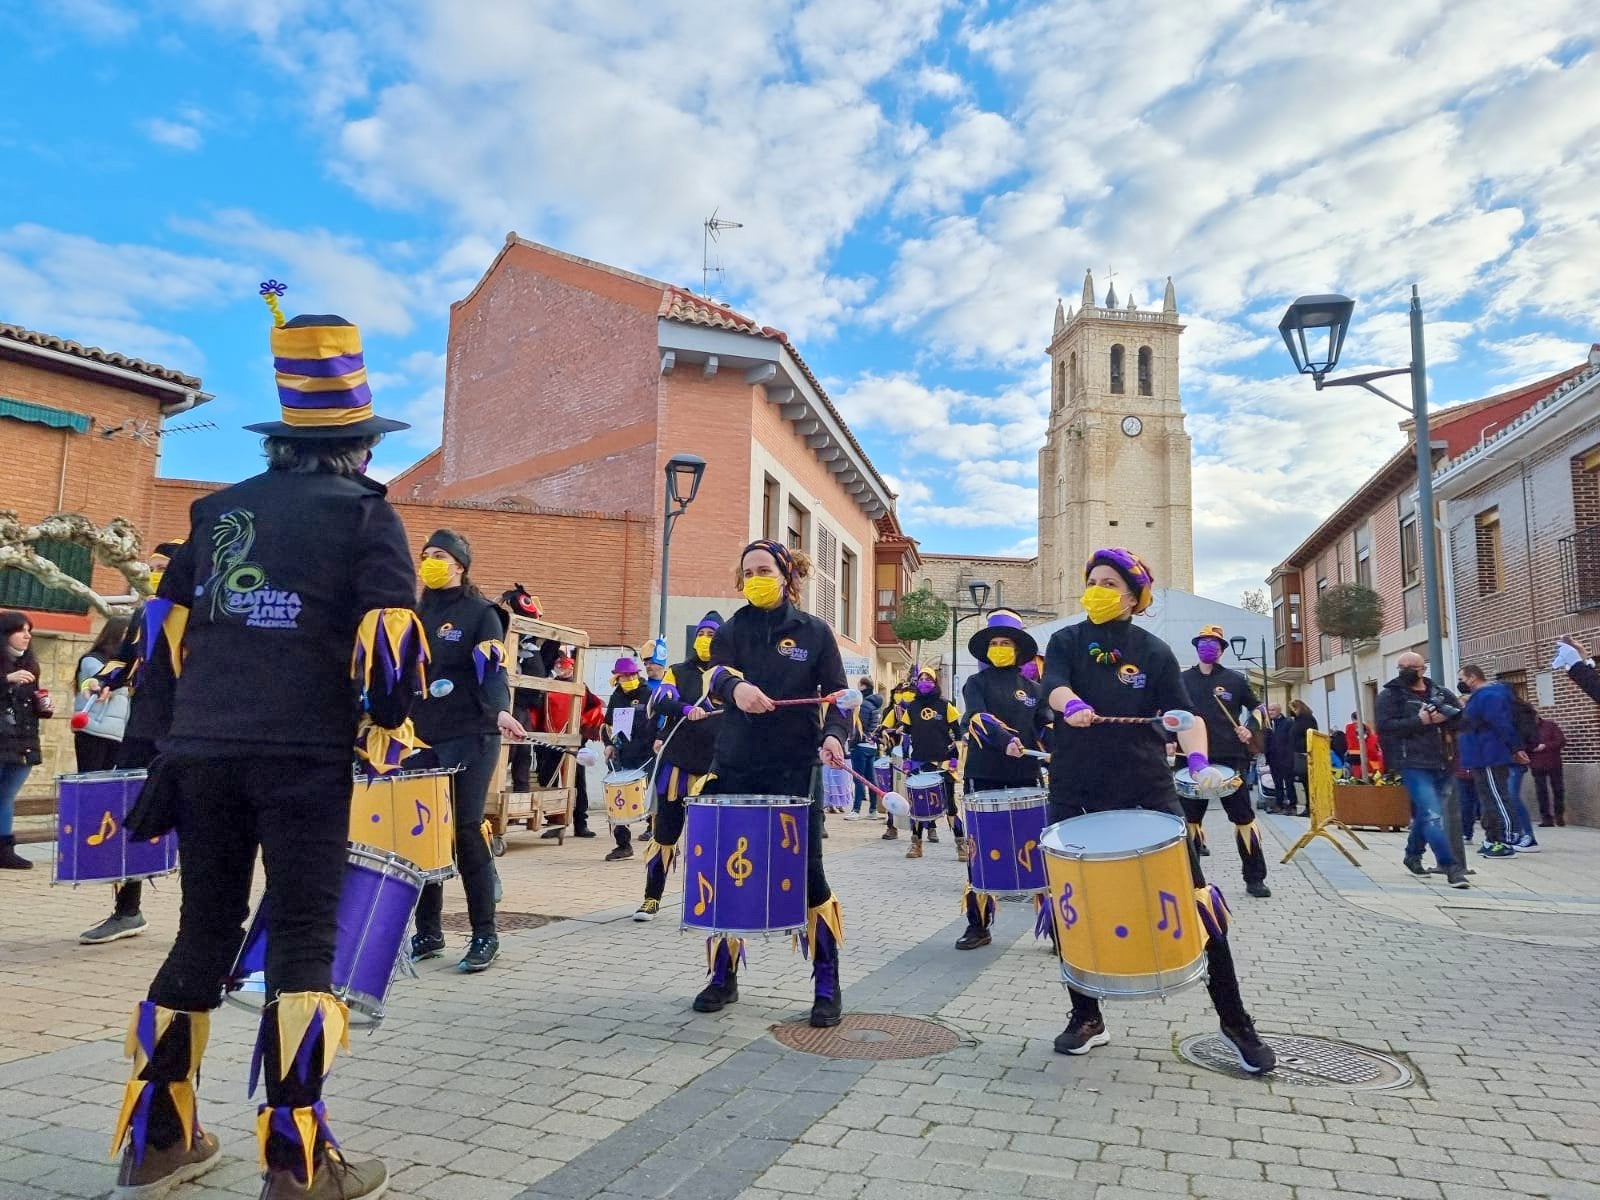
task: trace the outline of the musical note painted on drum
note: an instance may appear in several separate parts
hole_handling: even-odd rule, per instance
[[[779,812],[778,815],[782,832],[782,838],[780,848],[792,850],[797,856],[800,852],[797,819],[794,814]]]
[[[1071,883],[1065,883],[1059,901],[1059,908],[1065,927],[1070,930],[1077,922],[1079,918],[1079,914],[1072,904],[1073,888]]]
[[[735,851],[726,861],[726,868],[736,887],[741,887],[753,871],[753,862],[744,855],[750,844],[747,838],[741,837],[737,839]]]
[[[1018,861],[1025,871],[1032,871],[1032,852],[1038,845],[1037,840],[1028,840],[1018,852],[1017,857]]]
[[[116,822],[108,810],[104,812],[98,832],[87,837],[86,841],[88,845],[93,846],[101,845],[115,835],[117,828]]]
[[[703,916],[707,909],[708,905],[714,898],[714,889],[711,883],[705,875],[697,872],[698,901],[693,910],[695,916]]]
[[[420,836],[424,831],[431,817],[431,809],[420,800],[414,801],[418,819],[417,823],[410,831],[412,837]]]
[[[1176,940],[1182,937],[1181,913],[1176,895],[1162,890],[1158,894],[1162,915],[1157,927],[1158,931],[1166,931],[1170,923],[1173,927],[1172,937]],[[1169,920],[1169,906],[1171,915]]]

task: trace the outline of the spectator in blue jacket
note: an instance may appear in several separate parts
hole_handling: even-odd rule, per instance
[[[1462,667],[1458,677],[1459,692],[1468,698],[1462,719],[1459,747],[1461,765],[1472,771],[1481,811],[1479,815],[1486,837],[1479,849],[1480,856],[1498,858],[1511,857],[1517,852],[1508,842],[1508,832],[1513,829],[1509,787],[1510,772],[1523,743],[1518,733],[1510,688],[1499,681],[1490,682],[1480,666],[1469,664]]]

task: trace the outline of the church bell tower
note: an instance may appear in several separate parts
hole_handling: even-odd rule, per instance
[[[1139,310],[1130,298],[1122,308],[1111,282],[1102,303],[1096,304],[1093,276],[1086,271],[1080,307],[1074,311],[1057,305],[1050,347],[1052,391],[1048,434],[1038,462],[1040,604],[1065,616],[1076,610],[1083,583],[1083,566],[1094,549],[1110,545],[1125,546],[1141,556],[1154,571],[1157,586],[1193,592],[1193,564],[1190,453],[1179,389],[1179,342],[1182,332],[1172,280],[1168,278],[1160,311]]]

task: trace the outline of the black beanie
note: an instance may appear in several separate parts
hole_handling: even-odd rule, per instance
[[[470,570],[472,559],[470,545],[464,537],[449,529],[441,529],[434,532],[424,544],[424,549],[435,548],[443,551],[455,559],[461,566],[464,572]]]

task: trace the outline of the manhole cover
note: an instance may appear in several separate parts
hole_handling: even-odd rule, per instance
[[[1405,1087],[1413,1081],[1412,1071],[1396,1059],[1367,1049],[1333,1041],[1293,1036],[1261,1035],[1277,1054],[1279,1064],[1270,1077],[1274,1082],[1324,1088],[1359,1090],[1390,1090]],[[1217,1033],[1189,1037],[1179,1045],[1180,1056],[1200,1066],[1239,1078],[1256,1078],[1243,1071],[1231,1046]]]
[[[952,1031],[936,1022],[892,1015],[850,1013],[844,1016],[840,1025],[829,1029],[817,1029],[804,1022],[790,1022],[773,1027],[773,1034],[781,1043],[791,1048],[829,1058],[870,1060],[919,1058],[946,1053],[960,1045],[960,1038]]]
[[[561,918],[553,917],[532,913],[498,910],[495,915],[496,929],[501,932],[539,928]],[[444,914],[441,921],[442,928],[447,931],[456,932],[471,932],[470,916],[464,912],[453,912]]]

